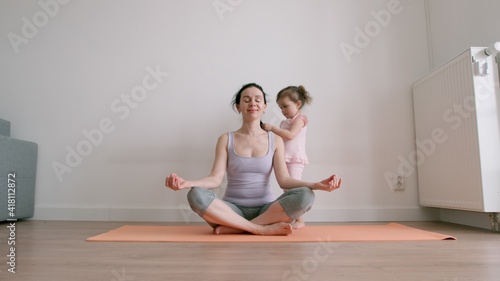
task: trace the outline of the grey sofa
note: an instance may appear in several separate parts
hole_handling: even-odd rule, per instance
[[[10,137],[10,122],[6,120],[0,119],[0,221],[5,221],[9,219],[25,219],[34,216],[34,202],[38,151],[38,147],[37,143],[17,139]],[[11,185],[15,183],[15,198],[13,193],[9,192],[8,181],[9,177],[11,180]],[[11,205],[16,209],[9,209],[9,198]],[[11,216],[11,211],[13,211],[14,216]],[[13,203],[12,199],[15,199],[15,205]],[[15,178],[11,175],[15,173]]]

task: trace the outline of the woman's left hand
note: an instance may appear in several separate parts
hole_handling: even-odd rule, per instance
[[[312,189],[315,190],[321,190],[325,191],[330,192],[337,189],[341,187],[342,179],[342,178],[335,176],[337,175],[333,175],[328,178],[314,184]]]

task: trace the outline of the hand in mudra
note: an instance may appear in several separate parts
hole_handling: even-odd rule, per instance
[[[180,190],[186,188],[188,188],[188,182],[182,178],[177,176],[175,173],[172,173],[166,178],[165,182],[165,186],[172,189],[173,190]]]
[[[330,192],[339,188],[340,188],[342,181],[343,180],[335,175],[333,175],[328,178],[319,182],[314,184],[313,189],[314,190],[321,190],[325,191]]]

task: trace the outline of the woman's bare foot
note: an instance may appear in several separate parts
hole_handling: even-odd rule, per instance
[[[293,229],[297,229],[305,227],[305,223],[302,217],[299,217],[299,218],[295,220],[292,224]]]
[[[282,222],[281,222],[269,225],[264,225],[262,230],[259,230],[258,233],[254,233],[260,235],[265,235],[269,236],[274,235],[288,235],[292,233],[292,225],[288,223]]]

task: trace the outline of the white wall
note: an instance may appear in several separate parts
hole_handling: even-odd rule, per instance
[[[462,0],[442,0],[438,1],[428,1],[430,40],[432,63],[435,68],[462,53],[470,47],[475,46],[477,47],[488,46],[493,43],[500,41],[500,31],[499,33],[500,19],[498,13],[500,10],[500,2],[489,0],[474,1]],[[480,227],[490,228],[490,220],[488,214],[450,210],[441,209],[440,220]]]
[[[21,0],[0,2],[0,99],[0,117],[12,121],[12,136],[36,142],[39,147],[35,219],[191,221],[197,220],[187,208],[184,191],[174,192],[164,188],[164,177],[172,171],[186,178],[200,178],[209,173],[212,164],[215,141],[222,132],[238,129],[240,119],[229,106],[232,95],[246,82],[256,82],[262,85],[272,101],[264,121],[277,124],[282,118],[274,101],[277,91],[291,84],[304,84],[315,100],[304,112],[310,117],[307,146],[311,164],[305,168],[304,180],[320,180],[335,172],[344,178],[343,189],[330,193],[317,193],[317,202],[305,219],[312,221],[361,221],[422,220],[436,218],[434,210],[419,208],[416,178],[410,157],[415,148],[411,90],[411,84],[430,70],[424,1],[399,0],[313,1],[290,0],[142,1]],[[406,191],[393,192],[385,176],[404,174]],[[87,154],[78,159],[67,149]],[[94,145],[84,134],[84,130],[93,136]],[[126,102],[133,92],[138,99]],[[145,94],[139,91],[143,85],[149,88]],[[154,80],[151,71],[161,72]]]
[[[445,63],[449,60],[462,53],[468,48],[474,46],[479,47],[484,46],[488,46],[494,42],[500,41],[500,33],[498,28],[500,21],[498,14],[500,10],[500,2],[492,0],[481,0],[477,1],[459,0],[441,0],[437,1],[427,0],[429,13],[429,30],[431,46],[431,55],[433,67],[437,67]]]

